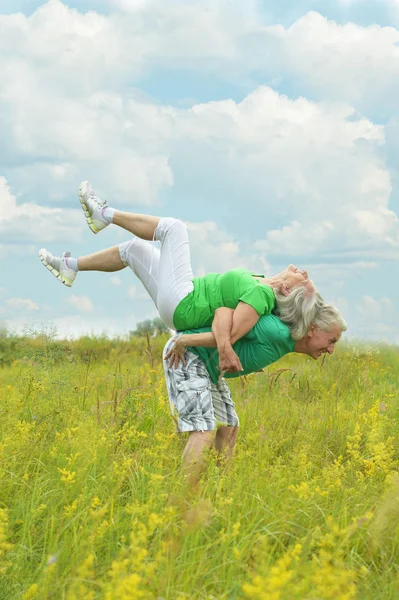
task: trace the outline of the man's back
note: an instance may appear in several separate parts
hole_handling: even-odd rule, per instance
[[[274,315],[267,315],[260,318],[258,322],[248,334],[236,342],[233,347],[239,357],[244,370],[242,373],[228,373],[224,376],[230,378],[251,373],[267,366],[278,360],[287,353],[294,351],[295,341],[291,338],[289,328]],[[201,357],[214,383],[218,380],[219,372],[218,368],[219,356],[216,348],[194,347],[188,349]],[[199,329],[185,331],[182,333],[198,333],[209,332],[210,328]]]

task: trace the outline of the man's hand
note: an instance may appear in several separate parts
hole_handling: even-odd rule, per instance
[[[168,366],[170,369],[173,365],[174,369],[178,368],[180,359],[185,367],[186,363],[184,356],[186,345],[184,338],[184,336],[176,337],[175,343],[165,356],[164,359],[165,361],[170,359]]]
[[[219,354],[219,367],[221,375],[227,372],[237,373],[243,371],[243,367],[242,366],[239,358],[229,343],[225,343],[222,348],[218,348]]]

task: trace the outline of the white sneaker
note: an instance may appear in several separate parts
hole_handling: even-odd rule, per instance
[[[60,257],[53,256],[50,252],[45,249],[41,249],[39,252],[39,256],[42,263],[51,273],[67,287],[71,287],[75,278],[78,272],[69,268],[66,263],[66,259],[70,256],[70,252],[66,252]]]
[[[88,226],[95,235],[109,224],[102,216],[102,210],[108,206],[107,202],[98,198],[89,181],[83,181],[79,187],[79,197],[86,219]]]

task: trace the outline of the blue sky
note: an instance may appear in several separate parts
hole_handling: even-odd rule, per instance
[[[136,322],[157,313],[131,272],[79,274],[72,289],[64,288],[41,265],[36,252],[44,246],[56,254],[68,249],[77,257],[118,243],[129,236],[112,227],[95,237],[86,227],[77,198],[78,183],[86,178],[111,205],[127,210],[180,217],[188,222],[195,273],[217,272],[240,266],[272,274],[291,262],[308,269],[324,297],[338,305],[349,323],[348,336],[399,343],[398,305],[399,211],[399,105],[399,0],[282,1],[180,0],[123,0],[69,1],[0,0],[0,269],[0,319],[12,331],[55,324],[61,336],[87,332],[121,334],[135,327]]]

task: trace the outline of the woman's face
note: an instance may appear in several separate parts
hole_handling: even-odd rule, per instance
[[[282,274],[284,281],[281,290],[284,294],[286,289],[290,293],[294,289],[301,286],[305,287],[309,292],[313,292],[315,290],[315,286],[312,280],[309,279],[307,271],[299,269],[291,264],[282,272]]]

